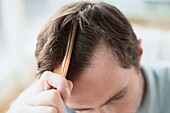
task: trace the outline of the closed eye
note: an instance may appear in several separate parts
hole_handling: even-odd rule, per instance
[[[125,87],[119,91],[105,102],[105,103],[101,105],[101,107],[110,103],[113,101],[117,101],[122,99],[126,96],[127,92],[127,86]],[[90,111],[94,109],[92,108],[71,108],[75,111],[79,112]]]
[[[123,98],[123,96],[124,98],[127,93],[127,87],[126,87],[124,88],[114,95],[103,104],[101,105],[103,106],[108,104],[113,101],[117,101]]]
[[[114,100],[120,100],[121,99],[126,95],[127,91],[128,90],[124,90],[122,91],[117,95],[112,99]]]

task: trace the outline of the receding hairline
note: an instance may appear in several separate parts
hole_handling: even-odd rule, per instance
[[[68,27],[63,21],[67,22],[68,21],[73,21],[73,19],[76,18],[77,20],[76,14],[72,14],[77,12],[78,13],[81,7],[79,6],[82,6],[84,11],[86,9],[87,12],[85,13],[90,13],[91,9],[88,11],[86,8],[88,3],[89,4],[95,4],[95,8],[96,7],[99,9],[94,11],[97,16],[96,18],[95,18],[94,14],[91,15],[94,20],[89,21],[91,22],[95,22],[95,19],[97,19],[97,22],[99,22],[99,24],[92,24],[96,26],[97,27],[89,26],[88,25],[89,29],[88,29],[85,29],[83,25],[84,31],[79,30],[78,32],[81,34],[86,31],[87,33],[82,36],[77,38],[78,40],[81,38],[88,38],[85,36],[89,35],[94,36],[95,40],[98,40],[96,35],[98,35],[97,33],[104,31],[105,33],[111,36],[111,35],[117,35],[118,34],[116,37],[113,36],[105,40],[112,40],[112,42],[106,44],[106,47],[110,47],[114,45],[110,45],[113,44],[118,44],[117,47],[118,52],[120,53],[124,51],[123,50],[121,51],[118,50],[122,48],[118,48],[118,46],[122,47],[124,46],[123,44],[121,45],[117,43],[123,43],[121,42],[115,42],[118,41],[124,41],[121,36],[123,35],[126,39],[125,35],[127,35],[131,32],[131,27],[126,19],[118,9],[111,5],[103,2],[92,3],[90,2],[77,2],[72,4],[67,5],[67,9],[65,6],[65,14],[55,14],[52,23],[53,26],[48,29],[48,26],[42,33],[41,31],[41,35],[39,38],[38,43],[44,43],[46,41],[42,42],[43,38],[47,40],[47,41],[51,38],[47,33],[47,35],[44,33],[52,32],[56,27],[59,23],[58,19],[61,19],[61,23],[64,23],[62,27]],[[46,50],[47,53],[46,53],[40,56],[43,56],[39,58],[38,55],[44,52],[41,49],[45,46],[42,44],[43,45],[39,44],[43,47],[37,48],[41,51],[37,51],[37,59],[39,60],[39,64],[43,65],[39,67],[39,68],[42,73],[45,69],[46,70],[52,71],[56,65],[51,65],[50,62],[63,62],[58,60],[56,61],[50,59],[50,57],[53,58],[57,56],[58,59],[59,56],[61,60],[63,56],[59,54],[64,52],[63,51],[59,51],[57,54],[53,51],[56,55],[56,56],[49,56],[52,54],[47,52],[50,50]],[[111,22],[106,18],[101,18],[104,20],[99,19],[104,13],[105,15],[105,16],[114,19],[112,20],[119,23],[117,23],[108,23]],[[58,40],[58,39],[62,37],[58,37],[56,36],[60,34],[58,34],[54,33],[52,37],[53,38],[57,37],[57,38],[59,38],[54,40]],[[92,54],[90,57],[89,63],[86,62],[84,65],[89,64],[90,63],[93,56]],[[90,29],[97,32],[90,34],[88,33],[89,30]],[[95,49],[95,50],[90,50],[92,51],[90,54],[95,52],[96,49],[96,46],[93,46],[95,47],[91,49]],[[78,47],[82,42],[78,42],[80,43],[76,45],[75,50],[76,51]],[[114,32],[109,32],[108,34],[108,29],[111,31],[112,30],[109,29],[116,30],[115,31],[115,34],[114,33]],[[69,32],[67,31],[69,30],[64,28],[63,33],[65,32],[65,33]],[[117,56],[117,58],[119,58],[116,53],[113,52],[113,56]],[[121,63],[120,64],[122,63],[124,59],[121,61],[120,59],[116,60]],[[81,18],[81,21],[83,22],[86,20],[83,18]],[[79,54],[78,56],[74,56],[74,54],[73,53],[73,57],[78,57],[82,55]],[[88,18],[88,16],[84,14],[83,16],[85,17],[85,15],[87,20]],[[82,60],[82,58],[77,58],[77,62],[79,60]],[[129,62],[129,64],[127,62],[127,65],[132,65],[133,64]],[[48,63],[49,67],[50,68],[44,66]],[[127,29],[123,27],[127,27],[128,32],[124,30]],[[95,41],[90,39],[92,39],[92,38],[85,40]],[[64,34],[63,34],[65,39],[67,36]],[[75,4],[77,3],[76,7],[72,5]],[[69,8],[69,7],[72,7],[71,12]],[[87,55],[88,54],[86,50],[86,53],[83,54]],[[87,59],[87,57],[86,56],[86,61],[89,57],[89,54]],[[110,26],[108,25],[110,24],[114,25],[112,26]],[[120,25],[118,27],[118,28],[114,26]],[[57,42],[55,46],[58,47]],[[85,48],[82,48],[79,51],[79,53],[80,51]],[[79,68],[82,66],[76,66]],[[71,70],[75,69],[76,68],[72,68]],[[61,46],[62,48],[60,49],[65,49]],[[73,18],[72,17],[72,16],[76,16]],[[108,26],[111,28],[107,28]],[[112,50],[114,50],[113,47],[112,48]],[[90,48],[86,48],[84,49],[88,49]],[[130,56],[130,52],[128,55]],[[51,61],[47,61],[47,60],[51,60]],[[44,63],[41,64],[41,61],[42,62]],[[83,6],[85,3],[86,5]],[[62,43],[64,44],[63,40]],[[93,43],[96,44],[94,41]],[[48,56],[46,55],[51,54]],[[122,20],[120,19],[121,17],[122,19]],[[112,39],[113,37],[115,38],[113,39]],[[124,42],[123,42],[124,44],[126,43]],[[50,46],[49,49],[51,49]],[[125,56],[121,55],[123,56],[122,58]],[[75,61],[76,58],[74,58]],[[73,64],[72,61],[71,64]],[[77,10],[72,10],[75,9]],[[125,26],[123,25],[126,24]],[[99,43],[98,43],[97,44],[101,44]],[[77,71],[78,72],[80,69]]]
[[[114,53],[107,43],[108,42],[105,42],[101,37],[101,39],[97,45],[95,49],[94,47],[94,50],[88,65],[87,64],[87,68],[86,66],[79,74],[75,75],[79,77],[76,78],[72,80],[74,81],[71,82],[76,82],[80,79],[81,79],[82,76],[79,76],[83,73],[86,73],[87,70],[91,68],[91,67],[95,65],[94,63],[96,60],[96,59],[101,51],[101,49],[103,53],[104,52],[106,52],[112,56],[114,63],[116,66],[120,66],[121,68],[120,63],[118,60],[118,56],[117,58],[116,53]],[[107,50],[105,51],[102,50]]]

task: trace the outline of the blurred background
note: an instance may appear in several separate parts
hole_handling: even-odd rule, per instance
[[[36,79],[36,60],[34,56],[34,52],[36,43],[36,38],[38,33],[54,12],[62,6],[67,3],[74,2],[80,0],[0,0],[0,89],[0,113],[4,113],[8,108],[11,101],[17,97],[19,93]],[[135,32],[138,37],[142,39],[142,44],[144,51],[143,59],[158,59],[168,61],[170,61],[170,0],[129,0],[131,1],[123,0],[104,0],[102,1],[110,3],[115,6],[122,11],[131,22]]]

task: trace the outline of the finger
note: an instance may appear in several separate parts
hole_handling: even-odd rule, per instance
[[[21,93],[17,99],[17,102],[19,102],[28,98],[29,97],[33,96],[38,93],[43,91],[43,84],[40,82],[38,81],[40,80],[36,81],[27,88]]]
[[[48,71],[47,71],[43,73],[41,78],[40,79],[40,80],[43,84],[44,90],[47,90],[52,88],[52,87],[57,89],[59,91],[64,102],[65,104],[70,95],[70,91],[68,82],[65,78],[60,75],[58,75]]]
[[[67,80],[68,82],[68,84],[70,92],[72,91],[73,87],[73,83],[69,80]]]
[[[51,106],[21,106],[23,107],[19,107],[19,109],[17,109],[16,113],[66,113],[64,112],[58,112],[56,108]]]
[[[50,89],[52,90],[48,90],[40,93],[31,98],[32,99],[27,100],[26,104],[28,104],[34,106],[52,106],[56,108],[59,112],[59,113],[63,113],[63,112],[65,113],[65,107],[64,103],[62,99],[59,91],[54,89]]]

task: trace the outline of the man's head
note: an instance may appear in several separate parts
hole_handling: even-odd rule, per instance
[[[133,31],[131,26],[128,21],[120,11],[116,8],[108,4],[102,2],[98,3],[83,2],[79,2],[65,6],[61,9],[52,17],[39,35],[36,49],[35,54],[38,61],[38,65],[39,75],[45,71],[52,71],[62,63],[66,50],[67,42],[69,34],[71,27],[74,23],[77,23],[77,28],[74,47],[73,51],[70,65],[67,76],[67,79],[71,80],[75,84],[72,92],[72,96],[68,103],[71,108],[78,109],[82,109],[80,111],[94,112],[97,111],[99,112],[106,111],[114,113],[114,112],[125,113],[134,113],[137,109],[141,100],[141,96],[142,92],[141,87],[142,82],[140,74],[139,63],[141,50],[138,46],[138,42],[136,37]],[[118,100],[125,95],[126,95],[127,96],[121,101]],[[125,107],[124,111],[121,107]],[[106,100],[111,99],[110,102]],[[114,98],[109,98],[114,96]],[[129,107],[129,111],[127,110]]]

